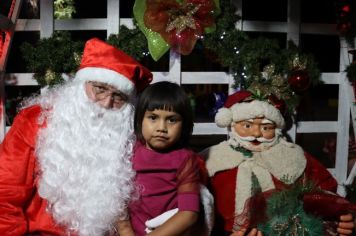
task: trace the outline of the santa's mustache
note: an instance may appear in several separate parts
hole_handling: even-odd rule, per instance
[[[257,141],[261,143],[269,143],[275,140],[273,139],[275,138],[268,139],[263,137],[259,137],[257,138],[253,136],[248,136],[244,137],[240,136],[239,137],[242,141],[246,141],[250,142]]]

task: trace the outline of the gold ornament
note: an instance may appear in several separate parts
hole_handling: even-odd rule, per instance
[[[51,80],[52,82],[56,77],[55,71],[54,73],[52,70],[48,69],[45,74],[45,78],[46,84],[49,84],[47,85],[51,84]]]
[[[81,61],[82,55],[82,54],[75,52],[74,51],[73,55],[75,63],[75,64],[79,66]]]
[[[286,235],[287,232],[286,231],[290,226],[291,228],[291,232],[287,235],[294,236],[303,236],[307,235],[308,230],[301,224],[300,216],[297,214],[293,216],[286,222],[284,223],[275,224],[273,227],[273,228],[278,234],[278,236]]]
[[[270,79],[274,73],[275,67],[275,65],[273,64],[268,64],[270,65],[265,66],[262,73],[263,77],[267,79]]]
[[[298,54],[296,54],[293,58],[291,62],[288,64],[290,64],[290,68],[293,70],[305,70],[306,68],[307,63],[307,59],[302,60]]]
[[[285,85],[286,84],[286,80],[283,76],[278,74],[279,75],[274,75],[272,78],[272,83],[271,81],[272,86],[275,86],[280,87]]]
[[[261,82],[257,79],[256,81],[252,82],[250,86],[249,85],[249,90],[254,91],[259,91],[259,94],[263,97],[267,97],[273,94],[275,96],[279,99],[281,99],[284,97],[284,93],[286,93],[288,85],[286,79],[280,74],[276,74],[275,71],[275,66],[274,64],[270,64],[266,66],[265,66],[262,72],[262,77],[266,80]]]
[[[193,17],[194,14],[199,10],[200,6],[198,3],[198,5],[194,5],[190,3],[186,5],[187,11],[185,12],[184,10],[180,9],[174,9],[169,11],[168,14],[171,15],[166,28],[166,32],[176,29],[176,33],[179,34],[187,28],[196,29],[195,21]]]

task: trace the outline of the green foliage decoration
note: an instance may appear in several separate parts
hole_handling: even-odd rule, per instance
[[[345,72],[346,72],[347,77],[350,82],[356,82],[356,63],[350,63],[346,68]]]
[[[54,33],[52,37],[39,40],[35,46],[28,43],[27,42],[21,45],[21,51],[25,61],[26,61],[27,70],[34,72],[34,78],[38,83],[42,87],[49,85],[52,86],[63,82],[62,73],[73,74],[79,66],[81,55],[84,46],[83,42],[78,41],[78,42],[72,40],[69,33],[63,31]]]
[[[303,208],[302,198],[303,194],[312,191],[315,185],[309,183],[305,185],[299,184],[292,185],[289,189],[282,190],[274,193],[267,199],[267,215],[268,221],[259,225],[258,229],[262,231],[264,235],[275,236],[299,235],[310,236],[318,236],[323,235],[323,220],[320,218],[306,213]]]
[[[144,35],[138,28],[131,29],[127,28],[124,24],[120,28],[120,33],[115,35],[114,34],[110,35],[107,41],[110,44],[120,49],[137,60],[139,61],[145,57],[149,55],[148,47],[147,44],[146,39]]]

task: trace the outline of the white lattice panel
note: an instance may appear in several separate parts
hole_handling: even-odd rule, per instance
[[[345,192],[342,185],[346,180],[346,175],[348,155],[348,128],[350,120],[350,110],[352,106],[351,98],[353,95],[344,73],[322,73],[322,80],[327,84],[335,84],[339,85],[339,100],[338,121],[332,122],[319,121],[307,122],[300,122],[299,124],[292,126],[288,133],[294,141],[297,133],[321,133],[330,132],[337,133],[337,150],[335,168],[329,170],[331,171],[340,183],[339,193],[344,194]],[[107,0],[107,10],[108,14],[107,18],[91,19],[53,20],[53,0],[41,0],[41,19],[35,19],[31,20],[23,19],[18,20],[15,29],[17,31],[40,31],[41,37],[48,37],[52,34],[54,30],[107,30],[107,35],[118,33],[119,25],[125,25],[132,29],[133,24],[131,19],[124,19],[120,18],[119,10],[120,4],[120,0]],[[299,44],[299,37],[301,33],[319,34],[326,35],[337,35],[336,26],[331,24],[301,24],[300,19],[300,0],[288,0],[288,17],[287,22],[239,21],[235,27],[246,31],[278,32],[287,34],[287,40],[293,39],[296,44]],[[167,80],[174,81],[181,84],[232,84],[232,76],[223,72],[182,72],[180,56],[171,51],[169,62],[169,71],[165,72],[154,72],[154,81]],[[227,134],[227,130],[219,128],[213,123],[197,123],[194,127],[194,135]],[[37,84],[31,78],[32,74],[12,74],[6,76],[16,76],[19,85],[32,85]],[[345,43],[341,40],[340,63],[340,71],[343,71],[345,67],[349,62]],[[241,0],[234,0],[233,2],[238,8],[238,12],[241,16]],[[355,110],[351,110],[354,121],[356,112]]]

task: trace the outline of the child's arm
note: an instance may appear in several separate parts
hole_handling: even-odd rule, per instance
[[[178,196],[178,207],[180,210],[161,225],[148,234],[146,235],[153,236],[177,236],[181,235],[194,225],[194,223],[198,220],[199,204],[199,191],[200,187],[199,182],[199,178],[197,161],[197,157],[192,153],[186,156],[186,160],[180,167],[177,172],[177,180],[178,186],[177,190]]]
[[[134,232],[131,226],[131,224],[129,220],[119,220],[117,225],[118,231],[119,236],[135,236]]]
[[[147,235],[152,236],[178,236],[185,232],[187,230],[197,221],[198,217],[198,213],[191,211],[179,211],[169,219],[163,224],[157,228]]]

